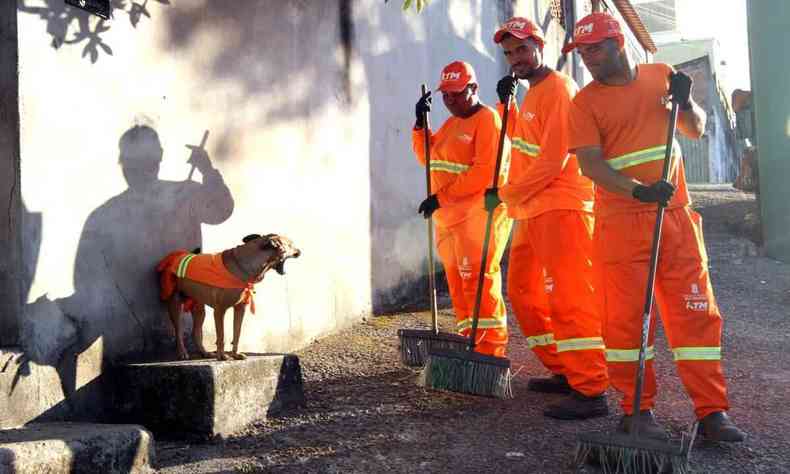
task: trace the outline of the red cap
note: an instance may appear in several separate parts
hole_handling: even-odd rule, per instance
[[[441,91],[452,92],[461,92],[469,83],[476,83],[476,76],[474,70],[470,64],[462,61],[455,61],[445,66],[442,71],[440,83],[437,89]]]
[[[622,46],[624,42],[624,38],[619,21],[610,14],[601,12],[595,12],[584,17],[577,22],[574,29],[573,41],[564,46],[562,50],[563,54],[567,53],[581,44],[592,44],[597,43],[609,38],[617,38]]]
[[[494,42],[498,44],[503,40],[505,35],[509,34],[521,40],[532,38],[543,48],[545,41],[541,29],[529,19],[522,17],[513,17],[505,22],[494,35]]]

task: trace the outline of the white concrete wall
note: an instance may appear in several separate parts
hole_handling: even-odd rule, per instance
[[[368,103],[365,96],[348,92],[365,88],[364,70],[359,63],[347,64],[340,39],[338,1],[307,2],[251,1],[202,1],[146,3],[150,18],[144,16],[134,25],[128,11],[116,10],[114,20],[105,22],[64,6],[61,0],[27,0],[19,2],[22,195],[26,209],[24,251],[28,282],[21,344],[36,363],[57,364],[67,352],[79,353],[100,341],[106,359],[173,350],[170,326],[158,294],[156,263],[169,251],[201,245],[206,253],[237,245],[245,234],[277,232],[291,237],[304,254],[287,265],[285,278],[272,272],[257,289],[257,314],[245,319],[241,349],[249,351],[289,351],[358,320],[371,311],[370,211]],[[119,161],[119,137],[137,123],[157,130],[164,152],[158,179],[139,192],[129,187]],[[206,147],[225,184],[203,185],[199,170],[189,184],[188,144],[198,144],[205,130],[210,132]],[[100,30],[98,46],[80,38],[81,32]],[[208,346],[214,347],[213,323],[205,322]]]

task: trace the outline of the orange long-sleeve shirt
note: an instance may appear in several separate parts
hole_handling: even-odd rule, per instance
[[[511,167],[507,185],[500,189],[500,196],[507,205],[511,217],[518,219],[532,218],[551,210],[571,210],[592,211],[594,192],[592,182],[582,175],[575,155],[569,154],[567,122],[571,101],[578,89],[574,81],[570,77],[552,70],[549,75],[527,92],[520,109],[512,104],[508,120],[508,135],[512,141],[511,154]],[[500,104],[498,109],[503,110],[504,106]]]
[[[436,193],[441,207],[433,215],[436,224],[447,228],[461,222],[468,216],[468,211],[477,205],[482,210],[484,190],[492,185],[501,125],[501,121],[496,111],[490,107],[483,105],[475,114],[468,118],[450,117],[435,134],[430,132],[430,170],[432,193]],[[418,160],[424,167],[426,163],[424,129],[414,129],[412,136],[413,149]],[[500,185],[506,182],[509,168],[509,142],[505,140],[499,181]]]
[[[668,78],[673,69],[665,64],[638,64],[636,79],[624,86],[610,86],[594,81],[581,90],[574,99],[569,119],[570,147],[574,149],[590,146],[601,146],[603,157],[612,168],[626,176],[636,179],[645,184],[650,184],[660,179],[664,161],[670,112],[661,101],[668,91]],[[625,212],[655,211],[654,203],[646,203],[608,191],[600,186],[596,186],[595,213],[602,216]],[[668,208],[673,208],[688,205],[690,200],[686,185],[684,168],[679,145],[675,142],[673,146],[674,160],[669,179],[677,188]],[[691,135],[679,122],[679,130]]]

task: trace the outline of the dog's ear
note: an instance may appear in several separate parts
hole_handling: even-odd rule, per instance
[[[251,241],[262,237],[258,234],[251,234],[246,236],[242,239],[242,240],[243,243],[247,243]]]

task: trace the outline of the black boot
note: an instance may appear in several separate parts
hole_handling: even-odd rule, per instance
[[[669,436],[666,430],[658,423],[653,414],[652,410],[645,410],[640,411],[639,422],[639,434],[644,437],[663,441],[669,439]],[[630,433],[634,422],[634,418],[633,415],[626,415],[621,419],[618,430],[625,433]]]
[[[557,419],[566,420],[571,420],[584,419],[609,415],[606,395],[604,394],[589,397],[572,390],[569,396],[557,403],[548,406],[544,413],[545,416]]]
[[[732,422],[724,411],[712,413],[703,418],[700,422],[698,433],[704,436],[706,440],[725,442],[740,442],[745,440],[747,435]]]
[[[528,390],[543,393],[557,393],[564,394],[571,393],[572,390],[564,375],[556,374],[549,378],[531,378],[528,383]]]

